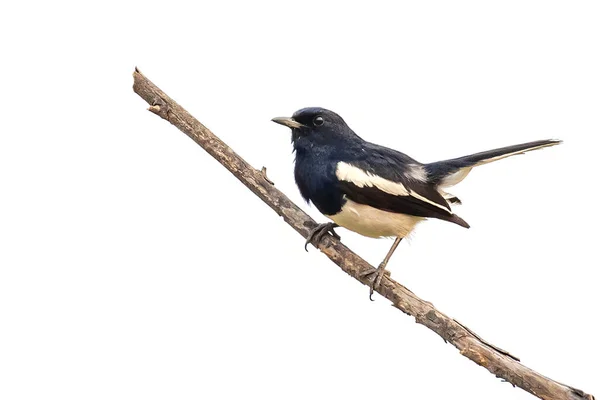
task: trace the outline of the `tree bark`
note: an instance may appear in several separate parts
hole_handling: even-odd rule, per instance
[[[386,275],[377,292],[392,302],[394,307],[415,318],[416,322],[421,324],[432,330],[459,350],[460,354],[468,358],[500,378],[542,399],[549,400],[593,400],[594,396],[546,377],[520,363],[519,359],[507,352],[485,341],[463,325],[438,310],[430,303],[421,299],[405,287]],[[291,201],[268,180],[265,169],[257,170],[251,166],[209,130],[150,81],[136,69],[133,74],[134,80],[133,90],[150,105],[149,110],[174,125],[193,140],[230,171],[233,175],[276,212],[289,225],[306,238],[310,230],[316,226],[316,222]],[[326,235],[318,245],[319,249],[345,272],[367,286],[369,281],[360,275],[374,268],[332,236]]]

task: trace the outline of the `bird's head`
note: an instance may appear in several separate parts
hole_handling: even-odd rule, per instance
[[[323,108],[313,107],[308,108],[304,108],[295,112],[292,117],[281,117],[273,118],[272,121],[291,128],[292,132],[292,142],[295,149],[307,147],[334,145],[339,145],[350,140],[360,140],[360,138],[352,131],[341,117],[332,111]]]

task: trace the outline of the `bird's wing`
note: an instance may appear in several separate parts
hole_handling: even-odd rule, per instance
[[[339,187],[346,197],[358,203],[365,204],[381,210],[423,217],[436,218],[456,223],[467,228],[467,223],[452,212],[448,203],[435,187],[427,182],[427,175],[422,165],[417,163],[409,164],[396,160],[392,157],[380,156],[356,161],[338,162],[336,168],[336,175]]]

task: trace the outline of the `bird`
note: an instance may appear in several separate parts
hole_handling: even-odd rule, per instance
[[[374,290],[379,288],[388,262],[403,238],[407,237],[420,222],[432,218],[449,222],[468,229],[470,225],[452,210],[452,206],[462,204],[461,200],[446,190],[460,182],[476,167],[519,154],[556,145],[562,141],[551,139],[534,141],[500,148],[451,159],[429,163],[421,163],[399,151],[369,142],[357,135],[339,115],[332,111],[318,107],[309,107],[298,110],[290,117],[275,117],[272,121],[291,129],[291,141],[295,154],[294,177],[301,195],[307,203],[311,203],[332,222],[320,224],[309,233],[305,247],[310,243],[318,244],[327,232],[340,239],[334,228],[342,227],[367,237],[375,238],[390,237],[395,238],[394,243],[378,267],[363,274],[369,282],[371,301]]]

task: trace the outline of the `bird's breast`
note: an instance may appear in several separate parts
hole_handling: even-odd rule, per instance
[[[339,212],[335,214],[326,216],[339,225],[345,228],[358,233],[364,236],[376,238],[381,237],[406,237],[423,218],[421,217],[385,211],[347,199]]]
[[[337,179],[335,175],[335,163],[303,157],[297,157],[295,169],[295,179],[298,187],[304,199],[313,203],[322,214],[329,215],[335,214],[340,211],[343,203],[343,195],[339,189],[337,183]]]

